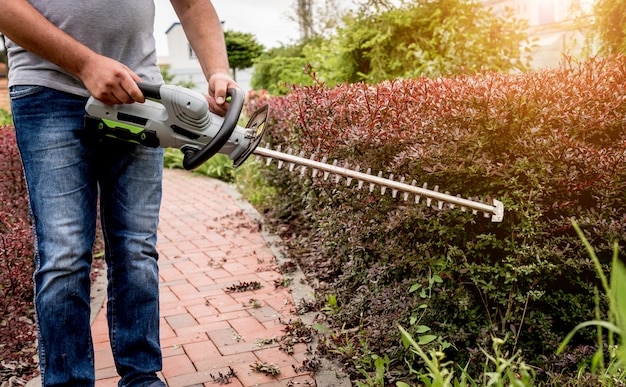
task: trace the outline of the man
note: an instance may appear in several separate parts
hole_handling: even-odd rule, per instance
[[[112,350],[122,386],[166,386],[155,374],[162,368],[159,338],[158,281],[156,234],[161,195],[162,151],[111,139],[98,138],[83,128],[84,107],[89,94],[108,104],[141,103],[145,99],[135,82],[163,83],[157,64],[153,34],[154,5],[152,0],[86,0],[78,2],[67,0],[0,0],[0,31],[8,38],[9,82],[14,123],[28,187],[35,239],[35,303],[38,324],[40,368],[43,386],[94,386],[93,350],[89,322],[91,249],[94,241],[97,201],[99,195],[109,282],[107,312]],[[221,24],[210,0],[171,0],[209,84],[209,101],[212,111],[223,115],[227,88],[238,87],[230,77]]]

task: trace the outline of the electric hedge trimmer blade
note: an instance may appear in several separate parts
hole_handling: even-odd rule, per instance
[[[302,176],[309,170],[314,178],[320,173],[326,181],[333,174],[336,184],[344,177],[348,186],[356,180],[360,189],[367,184],[371,193],[379,186],[382,195],[389,190],[394,198],[401,192],[404,200],[414,199],[417,204],[424,198],[427,206],[433,206],[438,209],[459,208],[463,211],[471,210],[475,214],[481,212],[493,222],[502,222],[504,212],[503,203],[497,200],[489,200],[491,204],[477,200],[467,199],[440,192],[437,186],[432,190],[425,185],[418,187],[414,181],[407,185],[403,177],[397,182],[392,175],[385,179],[380,172],[376,177],[369,169],[363,174],[358,166],[351,170],[347,164],[340,167],[336,161],[329,165],[325,157],[319,162],[313,157],[306,159],[303,154],[296,156],[290,151],[283,153],[280,149],[274,150],[258,147],[266,130],[269,108],[267,104],[253,113],[247,125],[243,127],[237,125],[244,103],[243,91],[239,89],[228,89],[232,101],[224,118],[210,112],[207,98],[200,93],[179,86],[138,84],[147,99],[145,103],[118,105],[107,105],[90,96],[86,106],[85,127],[94,131],[104,138],[113,138],[150,147],[168,147],[180,149],[184,153],[183,167],[188,170],[196,168],[218,153],[228,155],[235,167],[240,166],[252,153],[267,158],[268,164],[276,159],[279,168],[287,164],[292,171],[298,165]]]
[[[340,182],[341,177],[346,178],[346,186],[350,186],[353,181],[358,181],[358,188],[362,188],[367,183],[370,192],[375,192],[376,186],[380,187],[381,194],[385,194],[389,189],[394,199],[400,191],[404,200],[408,201],[413,196],[415,203],[419,203],[424,197],[427,206],[431,206],[434,200],[438,209],[451,208],[459,208],[463,211],[470,210],[475,214],[482,212],[486,218],[491,218],[491,222],[502,222],[504,213],[503,203],[492,198],[492,204],[483,203],[479,201],[463,198],[440,192],[437,186],[433,190],[427,189],[426,183],[421,187],[417,187],[414,179],[411,184],[406,184],[404,177],[398,181],[394,180],[393,174],[386,178],[382,177],[382,172],[372,176],[370,168],[366,173],[360,172],[360,166],[350,170],[348,163],[341,167],[336,160],[331,164],[327,163],[327,159],[323,158],[320,162],[312,158],[305,158],[303,153],[293,155],[291,149],[284,153],[279,148],[275,150],[257,147],[253,153],[266,158],[266,164],[270,165],[272,161],[276,159],[279,170],[287,164],[290,171],[294,171],[297,165],[300,169],[301,177],[309,170],[314,178],[321,172],[324,180],[328,180],[332,174],[336,183]]]

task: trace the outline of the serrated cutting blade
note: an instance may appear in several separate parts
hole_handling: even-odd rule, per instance
[[[297,156],[290,149],[285,153],[278,148],[274,150],[267,148],[258,147],[253,151],[254,155],[265,157],[268,165],[275,159],[278,163],[279,168],[286,164],[290,166],[289,170],[294,170],[295,164],[301,168],[300,176],[304,174],[306,170],[310,170],[314,178],[321,172],[322,179],[327,180],[330,174],[347,178],[346,186],[350,185],[352,181],[358,181],[359,188],[363,187],[365,183],[369,183],[369,189],[372,193],[376,185],[380,187],[383,196],[388,188],[394,198],[398,192],[404,192],[403,199],[408,200],[411,193],[415,198],[415,202],[419,203],[422,197],[426,198],[426,203],[429,207],[434,200],[438,209],[459,207],[462,211],[471,210],[475,214],[481,212],[493,222],[503,222],[504,207],[502,202],[495,199],[490,199],[491,203],[484,203],[480,200],[470,199],[465,199],[459,196],[454,196],[447,193],[439,192],[438,186],[433,190],[428,189],[426,183],[421,187],[416,186],[415,180],[410,184],[406,184],[403,177],[398,181],[394,180],[393,174],[388,178],[383,177],[381,173],[372,176],[370,168],[367,173],[360,172],[360,165],[353,169],[347,168],[348,164],[343,167],[336,162],[327,163],[325,158],[317,162],[314,157],[308,158],[303,157],[303,153]],[[339,183],[339,178],[335,178],[335,182]]]

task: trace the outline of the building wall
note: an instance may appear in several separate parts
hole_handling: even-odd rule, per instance
[[[514,10],[518,18],[527,20],[529,25],[528,33],[534,45],[531,51],[531,67],[535,69],[558,66],[565,54],[571,55],[575,57],[581,52],[581,44],[584,39],[576,30],[570,11],[572,0],[483,0],[484,5],[491,8],[496,14],[504,12],[505,8],[510,8]]]
[[[199,92],[206,94],[208,89],[208,84],[203,74],[198,61],[185,35],[181,23],[175,23],[166,31],[169,55],[168,61],[169,69],[169,73],[174,76],[173,83],[176,84],[180,82],[192,82],[194,85],[193,89]]]

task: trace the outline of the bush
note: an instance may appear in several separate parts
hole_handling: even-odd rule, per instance
[[[34,344],[36,333],[34,322],[32,277],[33,273],[33,244],[28,212],[28,199],[19,156],[15,142],[15,133],[11,127],[3,126],[0,130],[0,186],[0,346],[0,361],[8,363],[17,363],[18,367],[26,367],[22,371],[27,374],[36,364],[33,358],[36,348]]]
[[[269,180],[277,189],[276,201],[268,214],[290,238],[291,246],[317,289],[321,307],[331,294],[337,301],[326,321],[333,331],[346,330],[351,334],[330,336],[326,342],[327,354],[338,354],[355,376],[360,374],[354,359],[366,358],[367,353],[387,354],[391,357],[389,380],[408,373],[396,323],[406,327],[409,334],[417,334],[426,325],[438,339],[432,345],[448,343],[447,357],[472,372],[480,368],[481,349],[490,348],[492,337],[508,338],[506,351],[522,350],[526,361],[539,369],[539,380],[574,370],[594,349],[594,331],[579,334],[566,355],[554,355],[562,339],[577,323],[593,319],[596,307],[593,294],[599,283],[594,268],[569,220],[576,217],[605,268],[610,264],[614,240],[624,250],[626,223],[626,57],[608,58],[595,58],[579,64],[565,59],[560,68],[512,75],[491,73],[443,78],[388,81],[377,85],[349,84],[329,88],[322,84],[295,88],[287,96],[250,100],[249,109],[269,101],[272,111],[271,134],[274,142],[365,167],[424,182],[466,197],[496,198],[505,204],[505,219],[501,224],[458,210],[443,210],[409,202],[318,179],[300,179],[283,170],[273,171]]]

